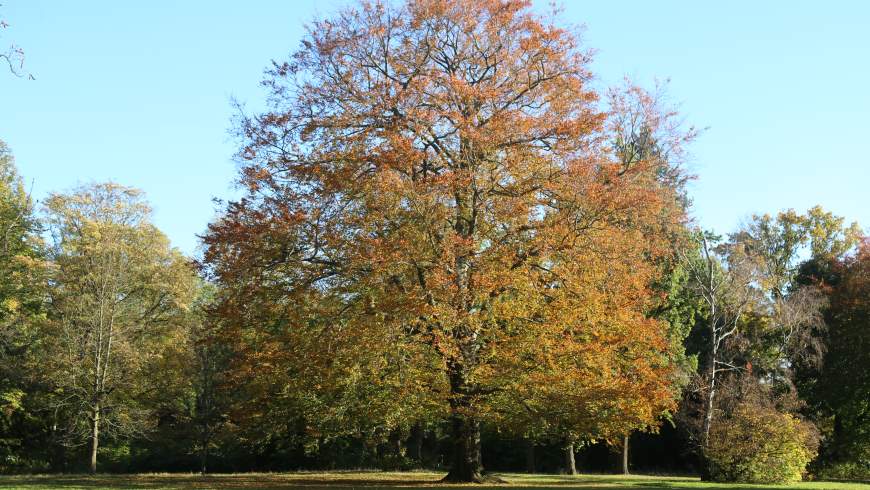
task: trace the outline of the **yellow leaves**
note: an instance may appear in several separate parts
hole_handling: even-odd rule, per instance
[[[783,483],[799,481],[806,470],[806,465],[817,455],[818,437],[813,426],[788,414],[783,414],[770,407],[743,402],[735,408],[733,414],[713,424],[706,454],[713,464],[713,478],[718,481],[753,483]]]
[[[111,400],[118,408],[108,415],[114,419],[110,423],[126,427],[141,424],[141,419],[131,415],[129,403],[144,386],[154,383],[159,387],[165,378],[155,376],[154,372],[176,372],[183,369],[188,339],[181,331],[191,320],[190,304],[193,300],[197,278],[191,264],[176,250],[170,248],[169,240],[150,222],[150,210],[140,191],[109,183],[84,186],[67,195],[54,194],[47,202],[47,218],[57,242],[50,252],[51,315],[44,328],[57,335],[46,335],[44,339],[46,358],[52,365],[46,372],[58,374],[53,381],[59,389],[67,389],[82,402],[75,405],[85,407],[94,399]]]
[[[7,391],[0,392],[0,412],[2,412],[5,417],[10,417],[15,412],[21,409],[23,405],[22,401],[23,401],[25,394],[21,389],[11,389]]]
[[[5,299],[1,304],[0,302],[0,307],[1,307],[8,312],[13,314],[17,312],[20,306],[20,302],[16,298],[10,297]]]

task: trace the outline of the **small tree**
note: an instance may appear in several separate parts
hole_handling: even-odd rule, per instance
[[[701,428],[700,440],[702,448],[707,445],[716,410],[716,396],[720,373],[741,369],[733,364],[725,347],[726,340],[738,333],[741,318],[757,297],[758,292],[754,284],[757,279],[756,271],[752,263],[752,257],[748,255],[738,246],[717,243],[718,237],[706,232],[698,232],[697,237],[700,247],[700,257],[684,257],[684,263],[690,279],[691,287],[704,302],[706,318],[706,332],[708,346],[706,352],[706,371],[703,376],[704,392],[703,422]]]

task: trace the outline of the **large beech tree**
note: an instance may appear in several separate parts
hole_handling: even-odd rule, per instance
[[[684,218],[677,191],[665,184],[661,158],[625,158],[626,146],[614,148],[614,120],[590,85],[589,58],[575,35],[533,12],[528,1],[412,0],[402,4],[366,3],[312,24],[298,51],[268,72],[269,110],[239,120],[241,183],[248,192],[208,229],[205,262],[220,290],[217,309],[226,340],[234,342],[238,355],[237,376],[255,386],[272,406],[283,400],[296,410],[321,410],[329,421],[363,416],[367,424],[388,427],[432,417],[449,419],[453,438],[453,462],[447,481],[481,481],[480,423],[513,421],[519,416],[572,433],[618,434],[652,422],[673,404],[673,367],[666,324],[645,314],[655,298],[650,285],[660,274],[659,260],[671,253],[671,229]],[[316,433],[327,428],[311,416],[305,426]],[[258,411],[257,416],[284,412],[273,408]]]

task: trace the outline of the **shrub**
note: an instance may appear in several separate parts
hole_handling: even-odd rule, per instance
[[[748,403],[744,403],[737,406],[729,417],[723,418],[711,427],[706,455],[709,466],[710,477],[716,481],[754,483],[784,483],[800,480],[809,462],[815,457],[818,447],[818,439],[813,426],[790,415],[781,413],[772,408]]]

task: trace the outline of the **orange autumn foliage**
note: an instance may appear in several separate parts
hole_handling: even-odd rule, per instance
[[[302,45],[289,61],[276,64],[267,76],[270,110],[240,121],[241,184],[249,191],[209,228],[205,264],[222,290],[217,311],[225,339],[238,347],[237,381],[264,396],[251,410],[259,417],[284,405],[308,412],[309,430],[318,437],[331,431],[359,434],[376,427],[393,427],[407,420],[450,419],[455,448],[450,480],[481,481],[479,430],[481,420],[605,437],[652,424],[675,404],[667,325],[644,315],[656,298],[650,286],[668,255],[673,232],[685,218],[679,199],[678,171],[656,154],[625,160],[612,147],[629,99],[654,107],[644,92],[615,95],[609,112],[590,85],[589,57],[575,35],[531,11],[529,1],[411,0],[399,5],[368,2],[312,24]]]

